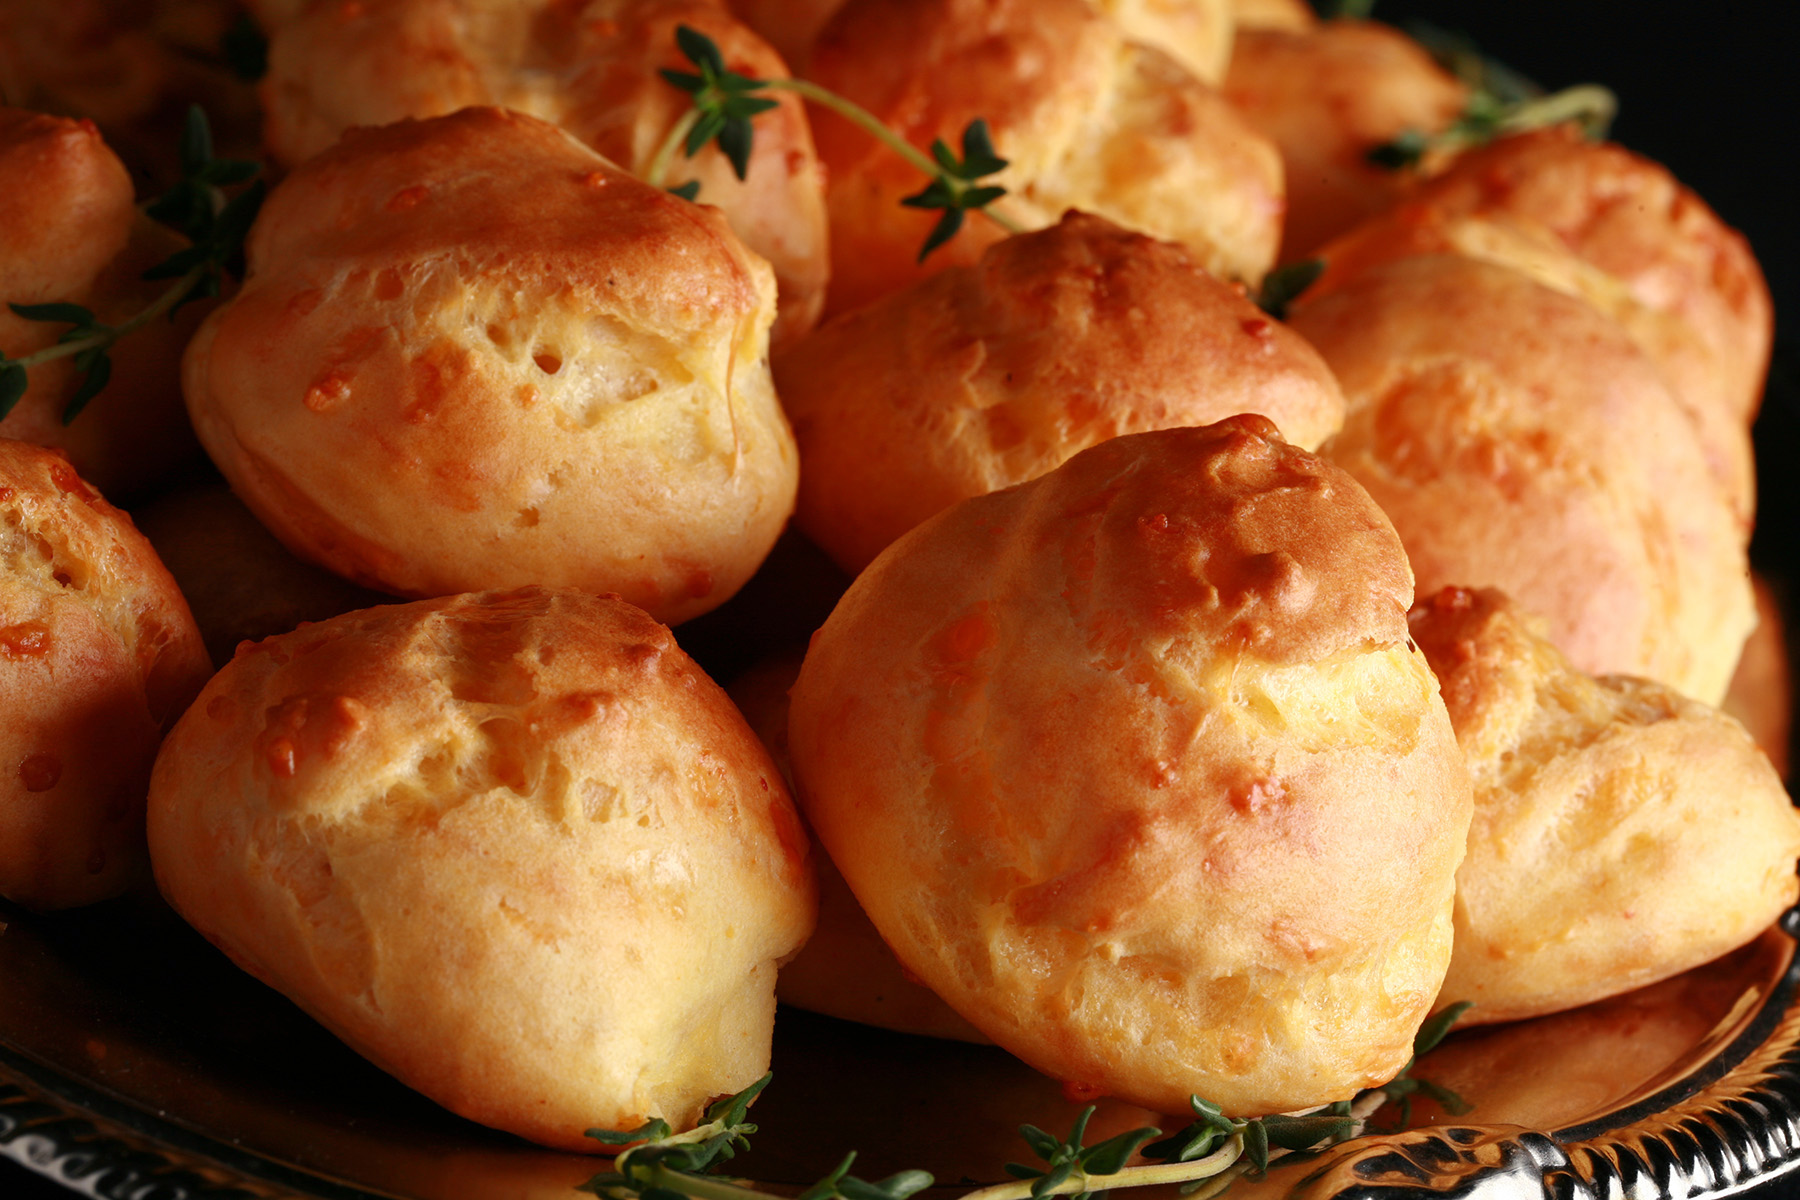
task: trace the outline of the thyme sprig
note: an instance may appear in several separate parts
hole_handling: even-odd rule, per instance
[[[1042,1166],[1006,1163],[1005,1170],[1015,1181],[968,1191],[960,1200],[1042,1200],[1059,1195],[1081,1200],[1115,1188],[1178,1184],[1184,1193],[1215,1197],[1240,1175],[1263,1171],[1282,1154],[1317,1150],[1355,1136],[1386,1097],[1377,1091],[1316,1113],[1236,1120],[1196,1095],[1190,1102],[1196,1120],[1167,1138],[1154,1126],[1133,1129],[1089,1146],[1083,1144],[1094,1106],[1083,1109],[1066,1138],[1027,1124],[1019,1132]],[[608,1200],[784,1200],[750,1183],[716,1174],[718,1167],[749,1146],[748,1137],[758,1129],[746,1120],[748,1106],[772,1078],[768,1074],[748,1089],[711,1105],[697,1129],[676,1135],[661,1118],[625,1133],[591,1129],[588,1135],[608,1147],[620,1147],[611,1170],[594,1175],[578,1189]],[[905,1200],[935,1183],[928,1171],[904,1170],[873,1182],[848,1174],[857,1156],[852,1151],[830,1173],[800,1193],[798,1200]]]
[[[0,420],[9,414],[28,389],[30,368],[62,358],[71,358],[78,380],[61,413],[62,424],[69,425],[112,378],[111,349],[123,338],[198,297],[218,295],[227,269],[233,269],[266,189],[260,180],[251,182],[261,169],[258,163],[214,158],[210,126],[198,105],[189,110],[180,145],[182,177],[171,189],[145,206],[146,214],[182,232],[191,244],[144,272],[145,280],[172,279],[173,283],[138,313],[115,325],[102,322],[85,306],[68,302],[8,306],[13,313],[28,320],[69,325],[53,345],[12,360],[0,352]],[[246,183],[251,185],[228,197],[223,189]]]
[[[740,181],[746,179],[753,142],[752,117],[779,106],[777,100],[753,94],[769,84],[729,70],[714,41],[690,27],[683,25],[676,28],[676,41],[683,54],[698,68],[698,75],[667,69],[660,72],[665,80],[693,96],[691,111],[682,118],[685,125],[680,143],[689,159],[710,142],[716,140]],[[667,141],[652,162],[652,172],[664,170],[672,153],[673,141]]]
[[[1005,187],[978,183],[986,176],[998,173],[1009,163],[996,155],[985,120],[977,119],[966,128],[962,136],[962,155],[959,159],[941,138],[934,140],[931,152],[939,171],[921,192],[903,198],[902,204],[916,208],[942,210],[942,215],[925,241],[918,257],[921,262],[934,250],[956,235],[969,211],[986,211],[986,206],[1006,194]]]
[[[1549,94],[1528,77],[1481,53],[1469,39],[1420,21],[1408,26],[1408,32],[1447,70],[1471,88],[1463,111],[1451,125],[1434,135],[1411,129],[1367,152],[1370,163],[1395,171],[1415,166],[1428,155],[1453,153],[1487,144],[1502,137],[1572,121],[1586,136],[1596,141],[1605,137],[1618,110],[1617,96],[1603,85],[1582,84]]]
[[[1484,92],[1473,93],[1462,115],[1448,127],[1433,135],[1410,129],[1366,152],[1369,163],[1395,171],[1415,166],[1429,154],[1447,154],[1481,146],[1506,136],[1570,122],[1576,123],[1590,140],[1604,139],[1619,106],[1615,94],[1600,84],[1582,84],[1545,96],[1518,102],[1503,102]]]
[[[979,212],[1009,233],[1023,232],[1021,226],[990,206],[1007,193],[1001,185],[981,182],[1009,165],[995,154],[986,122],[977,119],[964,129],[960,158],[939,138],[928,156],[890,130],[878,117],[851,101],[810,81],[796,78],[758,79],[730,71],[713,40],[685,25],[676,29],[677,46],[697,70],[693,72],[664,69],[662,78],[692,97],[691,106],[674,124],[646,165],[644,178],[655,186],[666,187],[678,150],[690,158],[715,140],[740,180],[746,178],[754,139],[753,117],[778,103],[759,92],[788,91],[841,115],[882,142],[930,179],[925,188],[901,201],[908,206],[943,211],[918,256],[921,261],[959,232],[967,212]],[[691,200],[699,194],[697,180],[671,190]]]
[[[603,1145],[621,1147],[610,1171],[595,1175],[577,1189],[611,1200],[783,1200],[744,1184],[712,1173],[716,1167],[749,1147],[748,1137],[758,1126],[745,1120],[749,1106],[773,1078],[770,1072],[744,1090],[708,1106],[701,1124],[687,1133],[674,1134],[665,1120],[657,1117],[636,1130],[622,1133],[595,1129],[586,1134]],[[903,1200],[933,1183],[933,1177],[924,1171],[904,1171],[872,1183],[847,1174],[856,1156],[853,1151],[829,1174],[802,1193],[800,1200]]]
[[[1447,1007],[1427,1021],[1414,1036],[1413,1056],[1393,1082],[1314,1112],[1237,1120],[1197,1095],[1189,1098],[1194,1120],[1166,1138],[1158,1127],[1138,1127],[1089,1146],[1083,1144],[1095,1106],[1084,1108],[1065,1138],[1026,1123],[1019,1132],[1042,1166],[1006,1163],[1012,1181],[966,1192],[959,1200],[1043,1200],[1056,1195],[1086,1200],[1097,1193],[1118,1188],[1173,1184],[1199,1200],[1220,1195],[1239,1176],[1266,1171],[1271,1162],[1286,1154],[1313,1153],[1361,1134],[1375,1112],[1392,1099],[1403,1103],[1402,1127],[1410,1117],[1411,1095],[1429,1094],[1454,1115],[1469,1109],[1451,1090],[1409,1075],[1419,1058],[1439,1044],[1470,1005],[1464,1002]],[[747,1089],[711,1104],[696,1129],[677,1134],[659,1117],[630,1132],[588,1130],[588,1136],[617,1152],[611,1171],[598,1173],[578,1188],[607,1200],[785,1200],[750,1183],[716,1174],[718,1167],[749,1147],[748,1138],[758,1127],[747,1120],[748,1110],[773,1077],[767,1073]],[[935,1183],[928,1171],[904,1170],[872,1182],[848,1174],[857,1154],[851,1152],[827,1175],[800,1193],[798,1200],[905,1200]]]

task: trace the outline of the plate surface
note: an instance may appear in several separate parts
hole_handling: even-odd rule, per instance
[[[573,1200],[596,1160],[540,1148],[457,1119],[369,1066],[278,995],[239,972],[154,899],[134,898],[50,918],[0,909],[0,1154],[82,1191],[111,1200],[187,1200],[231,1195],[329,1200]],[[1308,1162],[1290,1162],[1233,1188],[1238,1197],[1481,1197],[1726,1196],[1800,1169],[1800,965],[1793,954],[1800,915],[1719,962],[1634,993],[1558,1016],[1455,1034],[1416,1071],[1459,1092],[1475,1106],[1457,1119],[1422,1101],[1407,1132],[1367,1135]],[[762,1129],[742,1171],[791,1192],[819,1178],[853,1147],[865,1178],[913,1166],[933,1171],[943,1197],[1004,1178],[1002,1163],[1025,1156],[1016,1125],[1067,1126],[1080,1108],[1053,1083],[994,1048],[896,1035],[784,1008],[777,1025],[773,1083],[754,1113]],[[1159,1120],[1142,1109],[1104,1101],[1090,1129],[1096,1138]]]

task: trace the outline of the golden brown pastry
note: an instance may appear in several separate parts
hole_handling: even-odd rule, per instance
[[[794,71],[804,73],[813,43],[824,26],[843,4],[845,0],[729,0],[728,6],[742,21],[768,42]]]
[[[1309,294],[1321,296],[1372,265],[1413,254],[1454,253],[1511,267],[1556,290],[1578,297],[1617,321],[1659,370],[1691,422],[1712,471],[1747,528],[1754,512],[1754,464],[1748,423],[1756,410],[1770,347],[1770,309],[1767,289],[1744,241],[1662,168],[1615,145],[1587,142],[1571,126],[1515,136],[1468,154],[1418,190],[1414,199],[1362,225],[1323,249],[1329,268]]]
[[[1282,442],[1265,418],[1241,415],[1209,427],[1136,434],[1101,443],[1036,481],[954,506],[900,539],[859,578],[814,640],[793,692],[788,741],[802,807],[851,888],[903,964],[995,1042],[1082,1091],[1178,1113],[1196,1091],[1238,1114],[1284,1111],[1336,1100],[1389,1077],[1403,1064],[1448,963],[1452,876],[1462,855],[1469,801],[1465,768],[1427,666],[1406,640],[1412,576],[1390,525],[1353,480],[1325,461]]]
[[[1790,746],[1792,739],[1793,690],[1786,633],[1786,622],[1775,589],[1767,578],[1752,574],[1758,623],[1746,642],[1721,710],[1743,724],[1783,779],[1790,778]]]
[[[1235,27],[1230,0],[1089,0],[1097,10],[1117,24],[1128,39],[1164,51],[1201,81],[1214,86],[1222,83],[1231,54]]]
[[[1418,200],[1442,213],[1504,219],[1550,232],[1575,256],[1613,280],[1638,307],[1679,320],[1699,335],[1700,353],[1645,319],[1633,331],[1674,388],[1698,406],[1734,413],[1746,428],[1760,405],[1772,338],[1772,306],[1764,277],[1745,239],[1660,165],[1613,143],[1587,141],[1570,125],[1503,139],[1460,159],[1453,170],[1427,183]]]
[[[1238,32],[1250,29],[1274,29],[1301,32],[1314,28],[1319,24],[1318,17],[1307,0],[1231,0],[1230,7],[1234,29]]]
[[[675,28],[687,24],[711,37],[734,72],[765,79],[789,74],[781,58],[716,0],[588,0],[573,4],[534,0],[395,0],[373,5],[354,0],[316,0],[272,33],[266,97],[270,151],[290,167],[324,150],[349,127],[444,115],[466,106],[500,106],[529,113],[561,126],[627,171],[642,174],[690,98],[659,76],[659,69],[695,70],[676,47]],[[744,244],[769,261],[775,272],[781,304],[776,340],[800,337],[819,319],[829,266],[821,173],[802,105],[792,94],[772,94],[779,107],[758,115],[747,178],[739,182],[724,155],[712,146],[690,161],[678,153],[667,186],[697,180],[701,202],[718,205]]]
[[[1248,124],[1280,147],[1287,183],[1287,208],[1281,243],[1282,262],[1304,260],[1326,241],[1396,202],[1412,182],[1412,174],[1369,163],[1368,151],[1410,130],[1429,133],[1448,127],[1464,110],[1469,89],[1437,65],[1420,46],[1395,29],[1375,22],[1332,20],[1307,29],[1259,27],[1240,29],[1222,90]]]
[[[1163,52],[1134,43],[1082,0],[856,0],[841,10],[820,36],[807,75],[873,112],[902,138],[924,151],[938,138],[957,148],[970,122],[985,119],[998,154],[1012,165],[991,179],[1011,193],[995,206],[1030,229],[1051,224],[1071,207],[1090,211],[1127,227],[1187,245],[1209,272],[1255,285],[1275,259],[1283,197],[1279,154],[1216,94]],[[814,129],[827,174],[833,262],[829,312],[846,311],[949,265],[972,262],[1002,233],[986,218],[973,216],[956,239],[919,264],[918,253],[939,214],[899,204],[927,180],[891,150],[843,118],[815,109]]]
[[[1318,348],[1337,376],[1349,406],[1344,429],[1322,450],[1366,487],[1395,523],[1423,593],[1454,584],[1498,587],[1547,621],[1551,639],[1582,671],[1650,677],[1709,703],[1721,699],[1754,619],[1742,527],[1711,475],[1687,421],[1657,370],[1618,324],[1588,304],[1508,268],[1456,255],[1423,255],[1386,262],[1315,298],[1310,292],[1290,309],[1293,328]]]
[[[470,109],[449,117],[358,131],[293,174],[271,195],[247,245],[251,276],[237,297],[208,320],[186,353],[187,402],[201,439],[241,498],[290,549],[377,591],[422,596],[536,582],[613,592],[675,623],[720,604],[757,568],[791,511],[797,465],[791,435],[772,391],[765,354],[775,290],[766,264],[742,247],[718,213],[639,182],[550,124],[497,109]]]
[[[1256,308],[1240,290],[1208,276],[1186,248],[1127,231],[1101,218],[1070,212],[1056,226],[996,243],[974,266],[952,268],[832,321],[775,362],[777,390],[793,423],[803,462],[796,521],[852,574],[907,529],[954,502],[1037,477],[1088,446],[1122,433],[1212,422],[1244,411],[1265,414],[1294,443],[1312,450],[1341,425],[1343,400],[1329,370],[1309,345]]]
[[[90,903],[122,892],[144,872],[144,800],[157,744],[211,673],[198,632],[176,585],[129,518],[91,489],[58,451],[0,438],[0,896],[35,909],[57,909]]]
[[[246,647],[208,686],[157,758],[149,832],[158,885],[178,911],[244,968],[279,989],[385,1070],[462,1115],[556,1147],[594,1150],[587,1128],[630,1129],[657,1115],[685,1128],[712,1096],[745,1088],[768,1067],[776,966],[806,939],[815,900],[806,840],[778,772],[723,693],[676,647],[667,629],[615,597],[526,589],[367,609]]]
[[[1177,59],[1187,70],[1208,83],[1217,84],[1222,78],[1230,53],[1233,27],[1232,6],[1225,0],[1089,0],[1095,8],[1117,24],[1130,39],[1152,45]],[[804,74],[817,36],[846,0],[729,0],[733,11],[771,43],[791,65]]]
[[[102,323],[117,324],[143,310],[171,284],[140,279],[145,270],[182,248],[181,238],[135,211],[131,179],[92,123],[0,107],[0,353],[15,360],[55,344],[69,324],[26,320],[5,306],[71,302],[91,309]],[[180,354],[206,305],[186,306],[173,322],[157,320],[119,341],[112,352],[112,381],[70,425],[61,416],[76,387],[76,371],[67,357],[31,367],[27,393],[0,423],[0,435],[66,450],[80,473],[108,494],[124,499],[197,457],[197,448],[181,407]]]
[[[1475,810],[1467,856],[1457,873],[1455,946],[1441,1000],[1475,1002],[1463,1021],[1478,1024],[1534,1016],[1628,991],[1707,962],[1759,935],[1796,899],[1800,820],[1766,757],[1733,719],[1650,681],[1622,676],[1595,678],[1575,670],[1499,592],[1450,588],[1419,604],[1411,618],[1413,636],[1431,662],[1475,783]]]
[[[222,483],[191,484],[160,496],[133,512],[133,520],[149,540],[186,599],[214,665],[228,662],[240,643],[288,632],[304,622],[318,621],[353,610],[393,602],[393,598],[357,586],[332,573],[295,558]]]
[[[781,1003],[847,1020],[908,1033],[979,1043],[989,1040],[916,979],[908,975],[881,938],[829,857],[820,856],[816,863],[819,887],[819,911],[814,932],[798,955],[781,967],[775,991]],[[788,694],[804,658],[799,647],[764,660],[731,682],[727,691],[786,778],[792,779],[788,755]]]

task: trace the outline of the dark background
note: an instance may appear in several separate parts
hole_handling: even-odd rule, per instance
[[[1794,219],[1800,204],[1793,187],[1800,146],[1800,63],[1796,63],[1792,1],[1708,5],[1659,0],[1389,0],[1377,6],[1376,16],[1397,24],[1415,18],[1471,34],[1483,50],[1552,89],[1588,81],[1609,85],[1622,101],[1614,138],[1667,165],[1749,238],[1763,265],[1776,300],[1778,346],[1769,395],[1756,429],[1762,509],[1753,554],[1759,568],[1786,591],[1791,614],[1800,576],[1794,533],[1800,528],[1800,472],[1793,461],[1800,444],[1799,254]],[[67,1200],[71,1193],[0,1158],[0,1200]],[[1783,1183],[1756,1196],[1800,1195],[1800,1184]]]

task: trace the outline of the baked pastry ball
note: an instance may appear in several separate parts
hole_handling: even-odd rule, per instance
[[[847,571],[857,572],[903,532],[951,503],[1037,477],[1088,446],[1120,434],[1173,426],[1207,424],[1244,411],[1265,414],[1294,443],[1312,450],[1341,425],[1343,400],[1329,369],[1305,341],[1261,312],[1241,292],[1206,273],[1185,247],[1127,231],[1099,217],[1069,212],[1058,225],[993,244],[977,264],[952,268],[832,321],[775,362],[777,389],[794,427],[804,464],[796,513],[798,524]]]
[[[169,286],[169,281],[144,281],[142,272],[185,246],[179,236],[136,212],[131,176],[91,122],[0,107],[0,354],[15,360],[55,345],[69,324],[28,320],[5,306],[71,302],[91,309],[102,323],[120,323],[144,309]],[[180,354],[206,306],[187,305],[172,321],[154,321],[115,345],[111,381],[74,422],[64,424],[63,413],[78,384],[72,361],[66,357],[29,368],[27,393],[0,423],[0,436],[64,449],[80,474],[108,494],[123,499],[199,456],[180,401]]]
[[[183,597],[149,545],[127,517],[84,483],[61,452],[0,438],[0,854],[0,895],[33,909],[51,910],[91,903],[120,893],[144,873],[144,798],[158,742],[209,676],[211,667]]]
[[[1792,739],[1793,690],[1785,618],[1770,580],[1753,573],[1752,580],[1758,622],[1747,640],[1720,709],[1741,723],[1769,758],[1779,777],[1790,778],[1790,746]]]
[[[506,0],[386,0],[378,5],[349,0],[317,0],[272,30],[265,92],[269,152],[290,167],[330,147],[350,127],[440,116],[468,106],[498,106],[528,113],[561,126],[625,170],[642,175],[691,97],[661,78],[660,69],[695,70],[676,45],[675,29],[687,25],[713,39],[730,69],[747,76],[776,79],[789,73],[783,59],[717,0]],[[757,115],[748,175],[740,182],[722,151],[710,146],[691,160],[677,152],[666,187],[698,181],[701,201],[718,206],[743,242],[772,265],[778,285],[780,308],[774,335],[777,341],[800,337],[816,323],[824,303],[829,266],[822,177],[802,103],[792,94],[776,93],[777,107]]]
[[[1649,677],[1711,704],[1721,699],[1754,618],[1742,526],[1711,474],[1687,420],[1654,366],[1618,324],[1588,304],[1509,268],[1446,253],[1399,259],[1379,265],[1316,298],[1309,292],[1289,310],[1292,326],[1321,352],[1343,387],[1348,409],[1344,428],[1321,451],[1366,486],[1400,532],[1422,593],[1454,584],[1498,587],[1548,622],[1549,637],[1581,671]]]
[[[1057,1079],[1163,1112],[1182,1112],[1197,1091],[1236,1115],[1287,1111],[1337,1100],[1390,1077],[1403,1065],[1448,964],[1452,887],[1470,812],[1467,775],[1428,668],[1406,639],[1412,579],[1397,537],[1367,495],[1333,465],[1283,442],[1267,419],[1246,414],[1206,427],[1135,434],[1102,443],[1035,481],[954,506],[903,537],[858,578],[814,640],[792,693],[788,742],[802,809],[869,916],[904,966],[995,1042]]]
[[[818,33],[842,5],[845,0],[727,0],[730,10],[775,49],[792,69],[803,72]]]
[[[1230,54],[1233,25],[1231,6],[1226,0],[1089,0],[1095,8],[1121,27],[1128,37],[1157,47],[1174,57],[1196,76],[1214,85],[1221,80]],[[818,34],[846,0],[730,0],[730,8],[767,40],[795,67],[804,72]]]
[[[1081,0],[850,0],[820,35],[808,67],[808,77],[865,107],[922,152],[939,139],[957,148],[971,121],[986,120],[996,152],[1011,165],[990,179],[1010,193],[993,206],[1027,228],[1047,226],[1073,207],[1189,247],[1202,266],[1220,277],[1256,285],[1275,258],[1283,201],[1280,155],[1215,93],[1164,52],[1129,41],[1119,27]],[[920,263],[920,249],[941,214],[900,204],[928,181],[896,153],[842,117],[815,108],[814,129],[826,173],[833,260],[829,312],[846,311],[952,264],[974,262],[986,246],[1004,235],[986,217],[971,217],[959,235]]]
[[[1307,0],[1231,0],[1230,7],[1234,29],[1238,33],[1248,29],[1277,29],[1301,32],[1316,27],[1319,23],[1318,17]]]
[[[1588,142],[1571,126],[1511,137],[1463,157],[1418,190],[1415,198],[1351,231],[1322,250],[1329,267],[1310,295],[1322,295],[1374,264],[1414,254],[1450,252],[1511,267],[1554,289],[1580,298],[1618,322],[1659,370],[1691,422],[1711,469],[1747,528],[1754,510],[1754,464],[1749,427],[1758,402],[1770,346],[1769,299],[1760,271],[1742,239],[1659,166],[1616,146]]]
[[[820,855],[816,863],[819,892],[818,923],[803,949],[779,971],[776,992],[781,1003],[834,1017],[906,1033],[979,1043],[989,1040],[921,983],[908,975],[882,939],[830,859]],[[785,777],[792,779],[788,751],[788,695],[804,657],[797,646],[764,659],[729,683],[728,692]]]
[[[1654,682],[1622,676],[1595,678],[1575,670],[1499,592],[1451,588],[1419,604],[1411,618],[1413,636],[1432,664],[1475,782],[1475,807],[1467,857],[1457,872],[1455,949],[1441,995],[1444,1002],[1474,1001],[1465,1022],[1492,1022],[1540,1015],[1631,990],[1714,959],[1758,936],[1796,899],[1800,819],[1767,759],[1736,721]]]
[[[1199,79],[1215,87],[1223,80],[1231,54],[1235,27],[1230,0],[1089,0],[1098,11],[1116,23],[1130,40],[1151,46],[1168,54]]]
[[[245,647],[202,694],[158,757],[151,793],[150,844],[158,884],[173,906],[239,965],[281,991],[376,1064],[456,1113],[551,1146],[593,1150],[586,1128],[633,1129],[654,1115],[689,1127],[711,1097],[745,1088],[768,1067],[776,965],[803,943],[813,923],[814,891],[807,843],[780,775],[726,697],[647,615],[613,597],[531,588],[367,609]]]
[[[1239,29],[1222,91],[1250,126],[1279,146],[1287,183],[1287,206],[1281,241],[1282,262],[1305,260],[1324,242],[1394,203],[1413,182],[1413,174],[1369,162],[1368,152],[1408,131],[1434,133],[1449,126],[1463,113],[1469,90],[1408,36],[1381,23],[1338,19],[1306,29],[1261,26]]]
[[[1637,338],[1677,391],[1699,406],[1735,414],[1746,428],[1760,405],[1772,339],[1772,305],[1766,282],[1746,240],[1660,165],[1614,143],[1589,141],[1569,124],[1503,139],[1459,159],[1454,168],[1421,188],[1419,201],[1444,214],[1505,218],[1549,232],[1574,255],[1606,276],[1638,306],[1684,325],[1698,337],[1699,347],[1645,318],[1633,327]]]
[[[791,512],[797,464],[792,438],[773,392],[765,355],[775,291],[767,265],[740,245],[718,213],[639,182],[550,124],[498,109],[471,109],[444,118],[352,132],[273,191],[246,246],[251,274],[240,294],[206,321],[185,360],[187,402],[201,440],[243,501],[294,552],[378,591],[417,597],[536,582],[616,592],[671,623],[719,605],[757,568]]]

